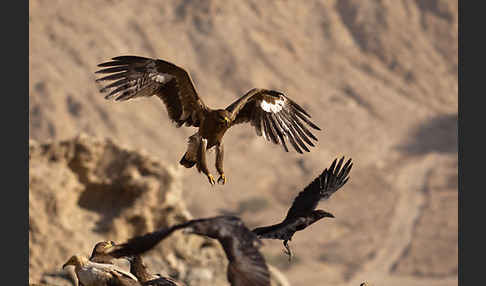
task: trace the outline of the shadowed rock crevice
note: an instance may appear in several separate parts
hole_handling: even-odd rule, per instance
[[[397,146],[398,150],[411,155],[421,155],[433,152],[450,154],[457,153],[458,149],[457,142],[457,114],[445,114],[430,119],[417,126],[411,133],[406,142]]]

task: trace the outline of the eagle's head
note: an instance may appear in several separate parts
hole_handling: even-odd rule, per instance
[[[216,120],[222,125],[224,125],[229,126],[231,123],[231,114],[229,111],[222,109],[218,109],[220,110],[216,110]]]
[[[100,241],[102,242],[98,242],[93,249],[91,257],[92,259],[95,255],[107,253],[108,250],[115,245],[115,242],[113,241]]]

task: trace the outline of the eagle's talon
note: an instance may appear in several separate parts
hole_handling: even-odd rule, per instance
[[[208,174],[207,176],[210,184],[213,185],[215,185],[215,180],[212,174]]]
[[[218,179],[218,184],[224,185],[226,182],[226,178],[224,174],[221,174],[219,178]]]

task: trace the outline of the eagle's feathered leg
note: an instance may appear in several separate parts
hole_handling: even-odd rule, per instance
[[[292,253],[288,244],[288,240],[284,240],[283,243],[284,246],[286,250],[284,250],[284,252],[287,256],[288,254],[289,259],[289,263],[291,261]]]
[[[224,174],[223,165],[224,150],[224,146],[222,142],[216,145],[216,168],[220,176],[218,179],[218,183],[224,185],[226,182],[226,178]]]
[[[198,159],[199,146],[200,144],[201,139],[200,134],[196,133],[189,137],[187,150],[183,157],[181,159],[179,163],[184,166],[184,167],[189,168],[193,167],[196,163]]]
[[[213,185],[215,184],[215,180],[213,176],[209,171],[208,167],[207,166],[206,153],[207,143],[207,139],[202,138],[200,143],[199,146],[198,154],[197,167],[199,172],[201,172],[201,171],[206,175],[208,179],[210,184]]]

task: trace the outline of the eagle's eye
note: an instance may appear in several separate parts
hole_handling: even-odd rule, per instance
[[[226,122],[230,120],[224,115],[220,115],[219,114],[218,119],[220,122]]]

